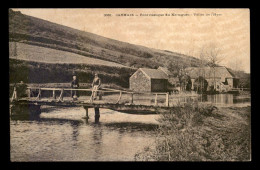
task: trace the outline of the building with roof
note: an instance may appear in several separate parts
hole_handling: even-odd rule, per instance
[[[190,76],[192,84],[191,90],[192,89],[194,89],[194,84],[196,80],[200,77],[202,77],[207,81],[208,85],[208,91],[211,85],[216,91],[228,91],[237,86],[238,79],[236,78],[234,74],[229,71],[226,67],[222,66],[219,66],[214,68],[210,67],[189,67],[185,69],[186,74]]]
[[[169,77],[173,77],[173,73],[169,71],[166,67],[163,67],[159,66],[157,70],[159,70],[163,72]]]
[[[160,70],[166,74],[168,78],[168,89],[172,89],[171,90],[176,87],[180,85],[179,78],[174,76],[175,75],[166,68],[167,67],[161,67],[161,66],[156,70]]]
[[[168,80],[168,76],[165,72],[160,69],[159,69],[140,68],[129,78],[130,90],[131,90],[139,92],[163,92],[167,91]]]

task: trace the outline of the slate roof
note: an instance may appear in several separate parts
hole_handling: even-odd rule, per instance
[[[140,68],[141,71],[147,76],[152,79],[168,79],[168,77],[163,71],[155,69],[144,68]]]
[[[196,67],[189,67],[185,69],[186,73],[192,78],[197,78],[199,75],[202,76],[204,72],[205,74],[205,78],[213,78],[214,76],[214,69],[210,67],[202,67],[204,68]],[[227,68],[223,66],[219,66],[221,67],[215,67],[215,77],[218,78],[224,77],[227,78],[234,78],[234,76],[233,74],[229,72]]]
[[[166,67],[161,67],[161,66],[157,69],[162,71],[166,74],[168,75],[166,76],[173,76],[173,72],[172,74]]]

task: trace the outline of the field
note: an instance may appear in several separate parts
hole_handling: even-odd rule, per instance
[[[175,64],[177,63],[183,65],[190,66],[199,66],[199,59],[178,53],[164,50],[154,49],[115,40],[87,32],[82,31],[71,28],[26,15],[21,14],[20,12],[15,12],[9,9],[9,42],[22,42],[28,44],[75,53],[85,56],[104,60],[128,66],[137,68],[141,67],[156,68],[159,66],[166,66],[170,63]]]
[[[56,63],[60,64],[64,63],[79,64],[84,64],[103,65],[115,67],[126,67],[126,66],[116,63],[98,59],[90,57],[88,57],[73,53],[49,48],[32,45],[21,43],[9,42],[9,57],[13,59],[18,59],[22,60],[39,62],[50,63]]]

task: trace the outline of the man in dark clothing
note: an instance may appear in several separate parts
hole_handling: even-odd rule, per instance
[[[76,77],[74,74],[73,79],[71,83],[71,88],[76,89],[80,86],[79,85],[77,77]],[[76,90],[72,90],[71,96],[72,95],[71,97],[76,100],[77,98],[77,91]]]

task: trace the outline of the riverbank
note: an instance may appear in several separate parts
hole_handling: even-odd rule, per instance
[[[180,106],[178,107],[170,113],[162,113],[159,119],[160,125],[157,131],[157,135],[154,146],[147,146],[143,152],[136,154],[136,160],[139,161],[251,161],[251,143],[250,139],[251,133],[251,107],[220,107],[216,108],[211,106],[196,106],[192,104],[188,104],[185,106]]]

